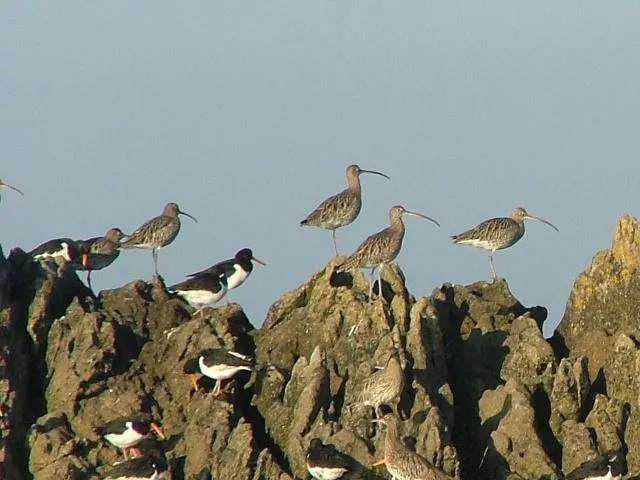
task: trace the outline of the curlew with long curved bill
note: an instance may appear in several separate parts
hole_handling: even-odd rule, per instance
[[[5,182],[0,179],[0,188],[5,187],[13,190],[19,193],[24,196],[24,194],[21,190],[16,187]],[[1,201],[1,197],[0,195],[0,199]]]
[[[359,268],[371,268],[371,282],[369,292],[369,299],[372,298],[374,281],[373,276],[373,270],[378,266],[377,277],[380,295],[378,297],[382,298],[381,279],[381,272],[385,264],[391,263],[397,256],[400,252],[405,232],[405,227],[402,218],[403,215],[410,215],[426,219],[440,226],[437,221],[423,214],[406,210],[403,206],[397,205],[390,209],[389,214],[390,226],[368,237],[357,249],[353,254],[348,257],[344,263],[337,267],[336,271],[347,271]]]
[[[497,278],[493,260],[493,255],[495,251],[507,248],[513,245],[521,239],[525,232],[524,219],[531,219],[539,221],[558,231],[557,227],[548,221],[539,217],[529,214],[523,207],[519,207],[513,210],[510,217],[500,217],[487,220],[481,223],[469,230],[451,237],[456,244],[469,245],[487,250],[491,252],[489,257],[493,280]]]
[[[315,226],[330,230],[331,229],[336,256],[338,253],[335,230],[341,227],[351,224],[357,217],[361,209],[361,193],[360,174],[365,173],[369,173],[381,176],[390,179],[387,175],[377,171],[361,169],[359,166],[354,164],[347,167],[346,171],[347,183],[348,185],[346,189],[326,199],[299,224],[302,226]]]
[[[383,460],[375,462],[373,466],[384,464],[387,470],[392,477],[397,480],[453,480],[452,478],[431,464],[422,456],[405,446],[400,435],[400,421],[396,414],[388,413],[379,419],[372,421],[386,425],[386,433],[384,445],[384,456]]]
[[[197,222],[196,218],[180,209],[176,203],[170,202],[164,208],[162,214],[151,219],[144,223],[125,240],[120,243],[120,247],[124,249],[134,248],[147,249],[151,249],[154,263],[154,271],[156,276],[158,276],[158,250],[174,241],[180,230],[181,224],[178,214],[182,214]]]

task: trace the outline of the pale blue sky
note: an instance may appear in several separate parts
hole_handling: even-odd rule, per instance
[[[26,197],[3,190],[1,245],[28,249],[57,236],[92,237],[116,225],[128,233],[173,200],[199,220],[197,225],[185,217],[180,237],[160,253],[160,270],[169,284],[248,247],[266,262],[232,298],[241,302],[253,323],[259,326],[270,304],[286,291],[302,283],[332,256],[331,233],[297,225],[321,200],[345,187],[344,169],[350,162],[391,175],[392,181],[363,175],[364,205],[357,222],[337,232],[341,252],[352,252],[366,236],[386,226],[388,207],[398,203],[438,219],[442,228],[413,217],[406,218],[407,234],[399,259],[412,294],[426,295],[443,282],[466,283],[490,277],[486,251],[452,245],[448,236],[521,205],[558,225],[559,234],[541,224],[529,222],[525,237],[513,248],[496,254],[496,268],[525,305],[543,304],[551,310],[546,332],[560,320],[572,282],[598,249],[608,247],[617,217],[638,208],[640,77],[640,3],[634,2],[319,2],[10,2],[4,3],[0,20],[0,177],[24,190]],[[97,290],[152,276],[151,253],[128,250],[108,269],[92,275]]]

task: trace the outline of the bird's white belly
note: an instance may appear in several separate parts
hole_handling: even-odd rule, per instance
[[[249,367],[237,366],[231,366],[223,364],[216,365],[210,366],[206,366],[200,357],[199,364],[201,373],[206,376],[218,380],[223,380],[231,378],[238,372],[242,370],[250,371],[251,369]]]
[[[226,289],[222,288],[218,293],[207,290],[179,290],[175,292],[189,303],[193,307],[198,309],[207,306],[211,306],[218,302],[226,294]]]
[[[249,272],[244,271],[239,265],[234,265],[235,272],[227,278],[227,288],[232,289],[242,285],[249,275]]]
[[[134,430],[130,428],[121,434],[110,433],[105,435],[104,434],[104,438],[111,443],[121,448],[127,448],[133,446],[139,442],[144,436]]]
[[[347,470],[344,468],[338,468],[316,467],[308,467],[308,470],[312,477],[317,480],[336,480],[341,477]]]

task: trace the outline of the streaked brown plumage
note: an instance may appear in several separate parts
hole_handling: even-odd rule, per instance
[[[390,403],[401,396],[405,383],[405,376],[402,367],[397,349],[393,348],[390,353],[390,356],[384,368],[375,372],[363,383],[363,387],[354,406],[369,406],[373,407],[376,418],[378,417],[378,410],[381,405]]]
[[[100,270],[107,267],[117,259],[120,253],[120,241],[126,236],[119,228],[110,228],[103,237],[95,237],[84,241],[90,249],[84,266],[79,262],[74,263],[74,269],[87,271],[87,282],[90,289],[91,283],[90,277],[93,270]]]
[[[373,268],[378,267],[378,283],[380,289],[381,287],[381,272],[384,265],[393,261],[400,252],[405,232],[405,227],[401,216],[406,215],[417,216],[428,220],[440,226],[438,222],[431,218],[419,213],[408,211],[403,206],[396,205],[390,209],[389,214],[390,226],[368,237],[357,249],[354,253],[347,258],[343,264],[337,267],[337,271],[347,271],[359,268]],[[372,275],[369,293],[369,298],[372,299],[373,285],[373,277]]]
[[[389,179],[388,175],[375,171],[362,169],[357,165],[349,165],[346,170],[347,181],[348,185],[346,189],[337,194],[330,197],[325,200],[299,224],[302,226],[316,226],[331,230],[336,254],[338,254],[335,232],[336,229],[350,224],[356,219],[361,209],[361,186],[359,177],[361,173],[370,173],[382,176]]]
[[[521,239],[525,232],[524,219],[531,219],[537,220],[545,224],[558,231],[556,227],[548,221],[536,216],[529,214],[524,208],[520,207],[513,210],[510,217],[500,217],[487,220],[481,223],[469,230],[457,235],[451,236],[456,244],[470,245],[490,251],[490,262],[493,278],[497,278],[493,261],[493,253],[497,250],[507,248],[513,245]]]
[[[170,202],[164,208],[162,214],[149,220],[143,224],[135,231],[123,242],[121,242],[121,248],[125,249],[132,248],[151,249],[154,263],[154,270],[156,275],[158,275],[157,262],[159,249],[171,243],[176,237],[180,230],[181,223],[178,215],[181,214],[187,216],[197,222],[196,218],[189,214],[180,210],[176,203]]]
[[[386,433],[384,451],[384,460],[375,464],[384,463],[387,470],[395,480],[452,480],[454,479],[432,465],[424,458],[404,445],[400,435],[400,421],[396,414],[391,413],[387,413],[380,419],[373,421],[383,423],[386,427]]]

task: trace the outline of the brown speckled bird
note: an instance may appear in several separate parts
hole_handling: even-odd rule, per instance
[[[452,480],[454,479],[432,465],[424,458],[415,452],[406,447],[402,441],[399,428],[400,420],[394,413],[387,413],[381,419],[373,420],[386,425],[386,433],[384,451],[384,460],[374,463],[374,467],[383,463],[390,475],[396,480]]]
[[[149,220],[143,224],[126,239],[121,244],[121,248],[126,249],[132,248],[151,249],[154,263],[154,271],[156,276],[158,276],[158,270],[157,266],[158,256],[158,251],[163,247],[171,243],[176,237],[180,230],[181,223],[178,215],[181,214],[187,216],[196,222],[196,218],[185,212],[181,211],[176,203],[170,202],[164,208],[162,214]]]
[[[451,237],[456,244],[469,245],[491,251],[489,258],[493,279],[497,278],[493,260],[493,253],[497,250],[508,248],[513,245],[521,239],[525,232],[524,219],[531,219],[537,220],[549,226],[558,232],[558,228],[546,220],[530,214],[523,208],[520,207],[513,210],[510,217],[500,217],[487,220],[481,223],[469,230]]]
[[[347,181],[348,185],[346,189],[337,194],[330,197],[325,200],[299,224],[302,226],[318,226],[332,231],[333,241],[336,254],[338,256],[335,229],[348,225],[356,219],[361,209],[361,186],[359,177],[361,173],[369,173],[378,175],[389,179],[388,175],[375,171],[362,169],[357,165],[349,165],[346,170]]]
[[[386,404],[393,401],[401,396],[405,382],[405,377],[397,349],[393,347],[390,352],[390,356],[384,368],[375,372],[369,377],[366,380],[356,402],[352,406],[373,406],[376,419],[379,415],[379,408],[382,404]]]
[[[393,261],[397,256],[401,249],[405,231],[405,227],[401,217],[404,215],[410,215],[420,217],[430,221],[440,226],[437,221],[420,213],[412,212],[407,210],[402,206],[397,205],[392,207],[389,212],[390,226],[370,236],[358,247],[356,251],[345,260],[345,262],[337,267],[336,271],[347,271],[359,268],[373,268],[378,267],[377,278],[380,291],[381,293],[381,272],[384,265]],[[369,298],[372,299],[373,289],[373,269],[369,292]]]
[[[112,264],[119,256],[120,241],[126,236],[119,228],[110,228],[103,237],[95,237],[84,241],[89,249],[85,266],[76,261],[73,267],[77,270],[87,271],[87,282],[90,289],[91,287],[91,272],[95,270],[100,270]]]

